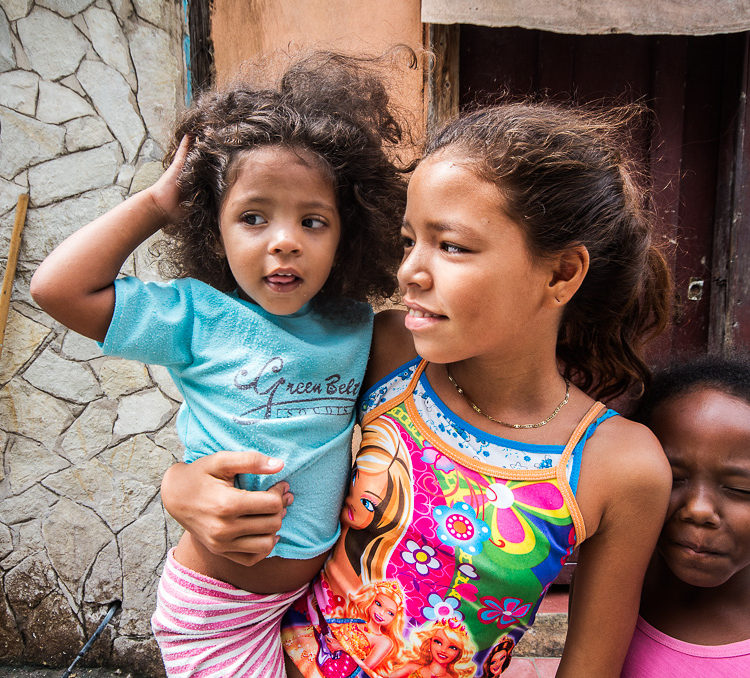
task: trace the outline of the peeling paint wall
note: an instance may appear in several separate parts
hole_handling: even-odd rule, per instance
[[[180,398],[164,369],[103,356],[95,343],[59,326],[35,306],[28,293],[29,279],[38,264],[65,236],[152,182],[161,174],[161,160],[176,113],[184,104],[183,24],[182,3],[175,0],[0,0],[0,268],[4,273],[17,196],[28,191],[30,201],[0,367],[0,660],[67,666],[102,619],[111,600],[122,600],[122,610],[86,657],[87,661],[152,675],[164,675],[149,625],[159,572],[168,548],[179,538],[179,527],[165,515],[157,492],[163,471],[182,454],[173,424]],[[128,262],[125,271],[154,279],[143,247]]]
[[[422,24],[420,18],[420,0],[309,0],[303,3],[298,0],[224,0],[212,3],[211,28],[217,79],[219,83],[228,80],[246,60],[253,60],[261,56],[283,54],[293,55],[301,50],[327,49],[356,54],[379,55],[396,45],[406,45],[417,51],[422,49]],[[400,67],[395,70],[389,89],[395,101],[407,112],[416,134],[423,132],[423,68],[408,70]]]

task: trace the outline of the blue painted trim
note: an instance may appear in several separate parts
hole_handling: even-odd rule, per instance
[[[183,8],[183,16],[185,31],[183,42],[183,47],[186,70],[186,81],[185,104],[189,106],[192,100],[192,79],[191,62],[190,49],[191,45],[190,41],[189,24],[189,0],[183,0],[182,4]]]

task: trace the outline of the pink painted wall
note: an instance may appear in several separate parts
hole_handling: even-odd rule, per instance
[[[422,49],[422,26],[420,18],[420,0],[305,0],[221,0],[213,4],[211,21],[217,79],[220,84],[233,76],[245,61],[269,56],[281,60],[301,50],[318,48],[358,54],[379,55],[395,45],[404,44],[416,50]],[[423,67],[411,70],[401,67],[394,70],[394,77],[390,87],[393,98],[401,106],[408,110],[419,133],[423,125]],[[405,63],[403,56],[397,63]]]

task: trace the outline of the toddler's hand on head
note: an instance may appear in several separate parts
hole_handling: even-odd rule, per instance
[[[178,186],[178,180],[192,142],[191,136],[184,136],[181,141],[173,159],[169,166],[159,179],[148,189],[157,208],[163,213],[166,223],[176,223],[183,217],[183,211],[180,205],[181,198]]]

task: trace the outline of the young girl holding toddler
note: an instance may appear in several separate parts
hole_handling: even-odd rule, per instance
[[[737,678],[750,675],[750,359],[708,357],[682,364],[657,376],[637,414],[658,436],[672,468],[673,484],[666,520],[645,579],[640,614],[622,674],[623,678],[659,678],[680,675],[707,678]]]
[[[405,311],[391,310],[376,315],[373,345],[359,409],[362,437],[341,516],[342,533],[321,573],[286,615],[282,635],[290,676],[451,676],[460,674],[482,676],[487,662],[501,672],[512,649],[532,623],[544,595],[574,547],[581,547],[567,638],[558,676],[618,677],[636,620],[642,579],[666,509],[670,472],[657,440],[646,427],[619,417],[591,397],[612,397],[649,381],[641,350],[644,338],[665,326],[671,289],[666,264],[652,243],[653,220],[612,116],[581,113],[546,105],[512,104],[480,109],[451,122],[436,133],[411,178],[402,229],[403,257],[398,276]],[[258,533],[268,538],[269,503],[263,493],[233,494],[225,477],[241,468],[241,456],[215,455],[191,466],[175,465],[166,474],[161,493],[168,511],[219,552],[253,551]],[[397,605],[384,598],[356,614],[349,602],[380,582],[399,594]],[[220,514],[210,506],[218,494],[226,510]],[[398,644],[387,638],[390,628],[402,629]],[[499,645],[506,654],[494,664],[491,658]],[[193,502],[183,500],[189,487]]]
[[[279,629],[280,616],[318,570],[340,531],[338,518],[350,465],[354,406],[363,378],[371,339],[372,311],[366,300],[390,295],[395,287],[397,227],[404,209],[405,179],[385,151],[402,137],[381,80],[357,61],[334,55],[320,55],[298,62],[283,75],[278,90],[239,85],[201,97],[177,125],[172,160],[164,175],[152,186],[73,234],[45,260],[33,277],[31,293],[40,306],[66,326],[101,343],[105,353],[167,366],[184,399],[176,422],[188,463],[221,450],[258,450],[274,457],[258,468],[267,475],[247,473],[236,476],[239,489],[261,491],[283,479],[294,488],[294,503],[281,523],[272,519],[277,542],[267,559],[232,560],[214,553],[187,532],[168,558],[162,578],[153,626],[169,675],[283,676]],[[146,283],[134,277],[115,278],[132,250],[162,228],[171,238],[170,262],[177,278],[165,283]]]

